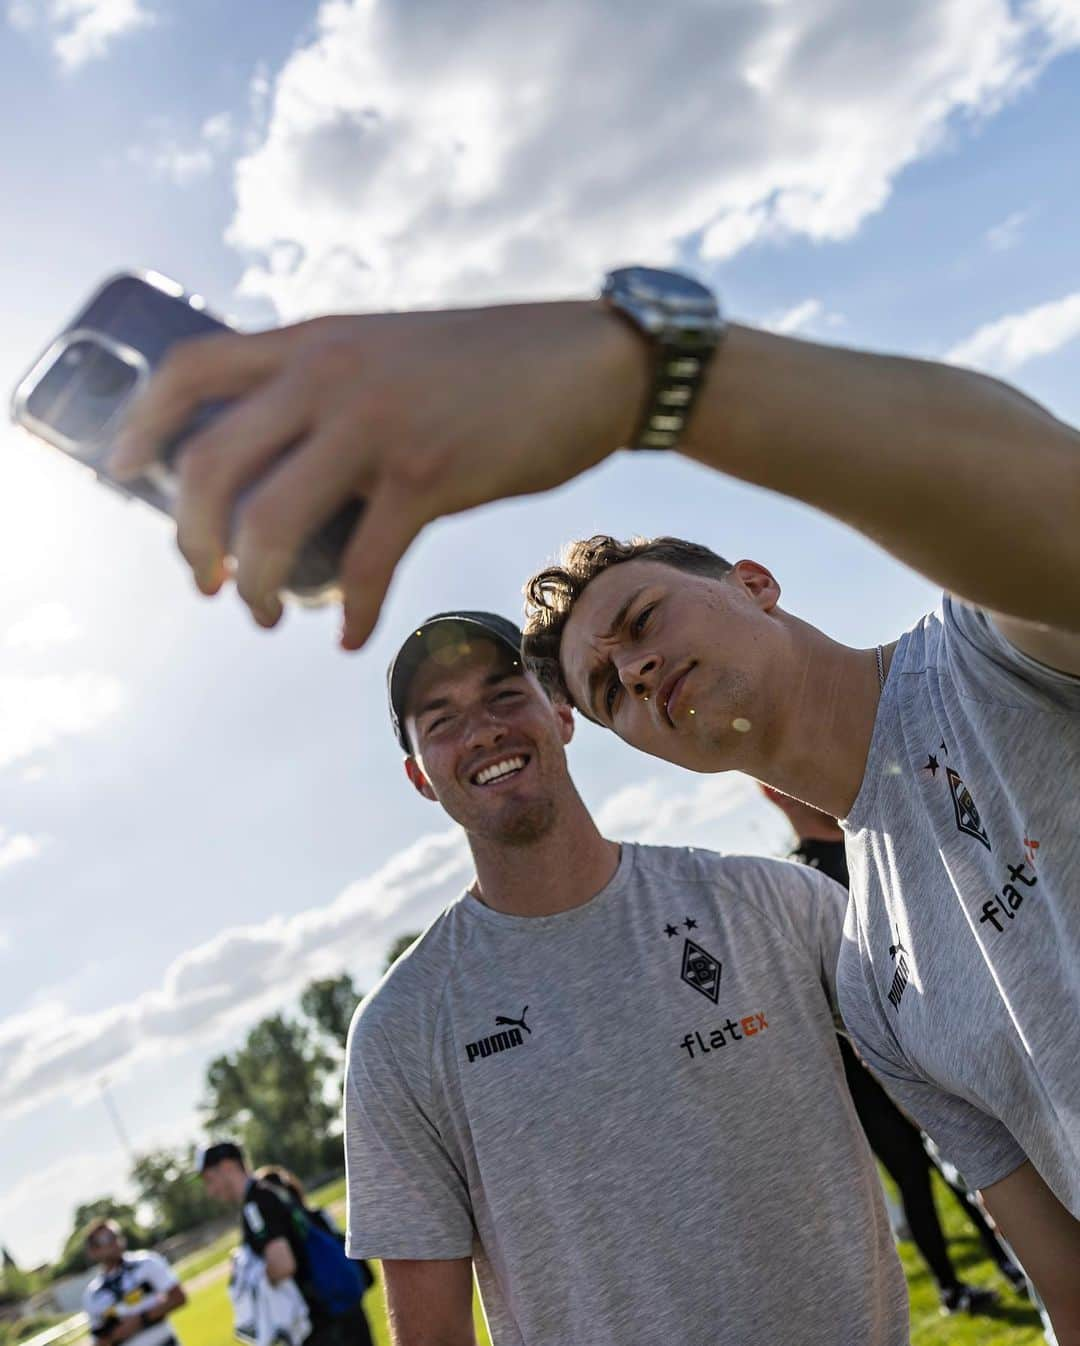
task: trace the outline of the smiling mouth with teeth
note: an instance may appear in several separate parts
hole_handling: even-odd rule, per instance
[[[473,775],[471,779],[473,784],[483,786],[516,774],[524,768],[528,760],[527,756],[513,756],[492,764],[482,769]]]

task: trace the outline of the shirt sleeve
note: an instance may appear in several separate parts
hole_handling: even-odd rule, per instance
[[[350,1258],[407,1259],[451,1259],[471,1256],[475,1232],[466,1181],[443,1141],[424,1087],[427,1073],[418,1054],[424,1047],[413,1039],[392,1047],[382,1026],[367,1012],[359,1013],[349,1038],[344,1105],[348,1215],[346,1245]]]
[[[257,1187],[253,1193],[253,1199],[259,1210],[264,1226],[261,1243],[264,1248],[271,1241],[278,1238],[283,1238],[290,1242],[294,1231],[293,1221],[284,1200],[263,1187]]]
[[[757,896],[771,919],[781,930],[786,940],[803,952],[816,972],[834,1014],[837,1010],[836,987],[836,969],[841,947],[848,893],[840,884],[816,868],[790,860],[770,860],[755,858],[746,872],[755,876]]]
[[[1003,1123],[971,1102],[945,1090],[918,1071],[906,1057],[884,1020],[875,989],[867,984],[860,954],[857,920],[853,907],[848,914],[837,978],[839,1005],[843,1022],[862,1060],[867,1064],[899,1107],[936,1142],[944,1158],[956,1166],[970,1189],[981,1189],[998,1182],[1025,1162],[1027,1157]]]
[[[1080,677],[1046,665],[1014,646],[998,628],[991,613],[946,594],[941,609],[945,655],[951,675],[960,692],[973,698],[1022,709],[1080,711]]]
[[[179,1283],[178,1278],[169,1263],[159,1254],[148,1251],[142,1261],[140,1267],[140,1273],[145,1275],[146,1279],[156,1292],[164,1294]]]
[[[99,1334],[106,1320],[106,1311],[101,1307],[99,1295],[92,1292],[88,1287],[83,1294],[83,1307],[88,1317],[91,1334]]]
[[[804,940],[811,955],[815,960],[822,984],[834,1012],[838,1015],[837,987],[836,978],[846,912],[849,901],[848,892],[832,878],[809,866],[795,865],[801,880],[806,887],[806,896],[795,912],[803,931]]]
[[[252,1188],[243,1208],[244,1242],[261,1256],[269,1242],[277,1238],[284,1238],[293,1245],[294,1227],[288,1210],[284,1202],[264,1186],[258,1185]]]

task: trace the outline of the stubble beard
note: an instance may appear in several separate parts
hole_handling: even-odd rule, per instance
[[[753,701],[751,681],[742,671],[731,670],[718,677],[710,688],[712,706],[707,708],[700,741],[711,759],[709,771],[736,769],[743,750],[754,740],[759,740],[765,728],[763,724],[755,724],[754,719],[759,717]],[[742,731],[734,727],[740,722],[750,726]]]
[[[512,847],[526,847],[540,842],[550,833],[555,824],[557,811],[554,801],[548,798],[531,801],[513,810],[509,817],[499,820],[490,834],[490,839],[500,844]]]

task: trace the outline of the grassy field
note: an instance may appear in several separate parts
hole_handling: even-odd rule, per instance
[[[912,1346],[1037,1346],[1044,1341],[1037,1312],[1002,1281],[992,1263],[985,1258],[977,1237],[952,1200],[942,1198],[940,1190],[938,1204],[950,1242],[950,1251],[961,1277],[974,1284],[995,1287],[1002,1295],[1002,1303],[994,1317],[945,1316],[940,1313],[936,1287],[912,1245],[902,1244],[900,1250],[911,1297]],[[209,1277],[213,1254],[221,1265],[235,1239],[229,1237],[188,1259],[177,1268],[186,1282],[198,1275],[202,1283],[190,1293],[189,1304],[172,1319],[183,1346],[234,1346],[231,1311],[224,1276]],[[376,1346],[389,1346],[381,1285],[375,1285],[364,1301]],[[343,1182],[312,1195],[314,1203],[339,1209],[344,1193]],[[478,1343],[489,1346],[478,1314]]]

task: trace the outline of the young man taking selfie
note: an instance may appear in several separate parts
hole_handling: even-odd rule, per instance
[[[1080,1291],[1069,1269],[1080,1262],[1080,1081],[1074,1051],[1080,992],[1080,847],[1075,786],[1080,756],[1080,676],[1031,657],[1009,639],[1013,625],[951,597],[896,642],[873,650],[849,649],[779,606],[780,584],[765,566],[747,559],[732,565],[706,547],[673,538],[623,542],[600,536],[568,546],[563,559],[527,583],[526,660],[548,685],[597,722],[639,749],[702,773],[737,769],[842,820],[846,837],[852,900],[837,977],[843,1020],[861,1052],[896,1098],[976,1187],[1044,1298],[1062,1341],[1080,1340]]]

